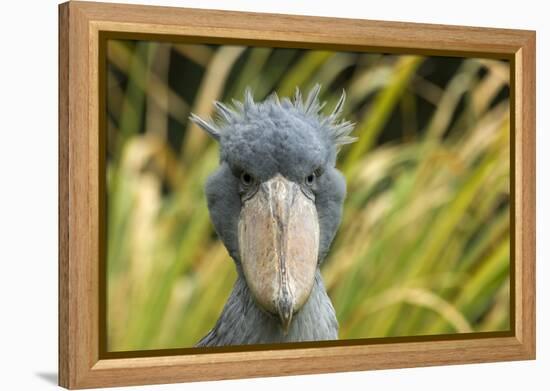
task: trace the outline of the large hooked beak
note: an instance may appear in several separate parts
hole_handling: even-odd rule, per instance
[[[241,262],[246,281],[257,303],[266,311],[279,317],[284,333],[288,332],[293,316],[306,302],[313,286],[318,257],[319,237],[319,226],[317,213],[314,201],[305,195],[298,184],[288,180],[280,175],[278,175],[259,185],[257,192],[250,198],[244,201],[239,220],[239,246]]]

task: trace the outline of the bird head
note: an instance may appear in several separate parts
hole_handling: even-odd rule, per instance
[[[243,275],[258,306],[265,312],[278,318],[285,334],[290,326],[293,315],[306,303],[314,284],[316,270],[326,255],[340,222],[346,187],[344,177],[335,169],[336,156],[340,146],[355,141],[349,136],[354,124],[340,119],[345,98],[344,92],[330,115],[320,113],[324,105],[319,100],[320,86],[316,85],[304,100],[298,88],[293,99],[279,99],[275,93],[262,102],[255,102],[249,89],[242,102],[234,100],[231,106],[218,102],[214,102],[218,118],[205,120],[193,114],[190,119],[220,143],[220,167],[208,178],[205,189],[210,216],[218,235],[235,261],[239,272]]]

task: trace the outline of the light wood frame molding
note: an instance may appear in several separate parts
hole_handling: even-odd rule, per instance
[[[528,359],[535,359],[535,32],[531,31],[282,15],[82,2],[71,2],[59,5],[59,384],[68,388],[82,388],[301,374]],[[101,162],[99,128],[99,32],[128,32],[171,37],[196,37],[261,42],[320,47],[331,45],[373,51],[507,58],[513,66],[511,76],[512,120],[514,133],[512,185],[516,193],[511,213],[516,222],[512,229],[513,266],[511,271],[514,302],[513,329],[508,337],[381,343],[354,345],[127,358],[101,358],[99,347],[99,309],[100,283],[98,260],[101,252],[99,235],[101,198],[99,194]]]

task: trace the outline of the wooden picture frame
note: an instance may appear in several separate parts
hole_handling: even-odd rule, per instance
[[[530,31],[281,15],[81,2],[71,2],[59,5],[59,385],[68,388],[82,388],[317,373],[530,359],[535,359],[535,33]],[[214,39],[220,42],[275,42],[281,46],[336,47],[367,51],[491,57],[508,59],[511,63],[513,144],[513,169],[511,185],[515,192],[511,215],[515,222],[511,242],[514,258],[511,274],[513,294],[512,332],[499,336],[471,338],[427,338],[408,341],[373,341],[369,343],[266,350],[231,351],[224,353],[202,353],[145,357],[107,358],[101,355],[99,305],[102,293],[99,260],[104,250],[100,238],[103,200],[101,179],[103,140],[100,136],[100,86],[99,73],[101,36],[105,33],[153,34],[159,39]]]

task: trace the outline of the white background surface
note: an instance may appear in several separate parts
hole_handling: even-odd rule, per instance
[[[0,298],[1,302],[0,333],[0,390],[38,390],[55,388],[57,372],[57,0],[27,1],[1,1],[0,24],[0,179]],[[457,0],[447,1],[416,1],[360,0],[306,1],[276,0],[263,1],[227,0],[135,1],[136,3],[297,14],[529,29],[537,30],[537,184],[537,340],[538,357],[537,361],[469,365],[278,378],[137,387],[130,389],[176,390],[213,390],[221,387],[225,390],[290,389],[299,387],[312,389],[425,390],[541,390],[550,388],[550,367],[548,335],[550,306],[548,302],[549,290],[548,260],[550,253],[549,235],[550,231],[548,170],[550,166],[549,105],[549,13],[545,10],[547,2],[526,0],[513,2]]]

